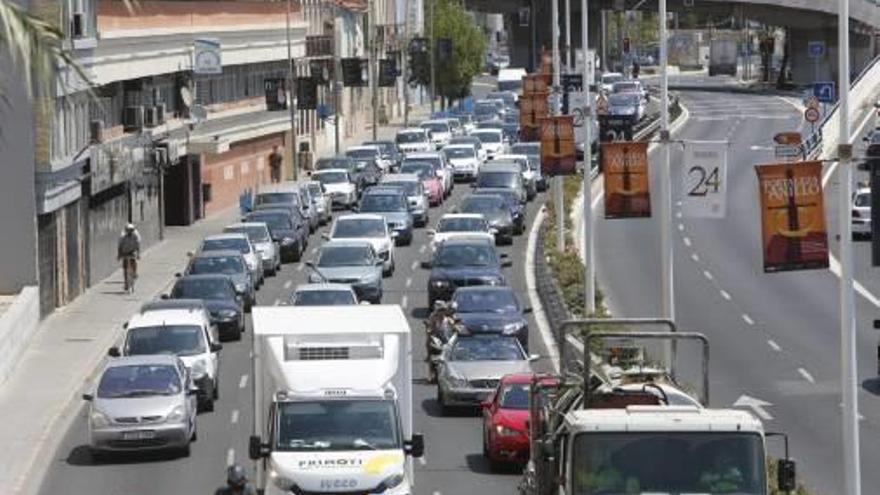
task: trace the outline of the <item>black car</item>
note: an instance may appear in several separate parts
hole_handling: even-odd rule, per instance
[[[240,252],[231,250],[218,250],[195,253],[191,258],[184,272],[185,275],[219,274],[228,276],[233,282],[237,294],[244,298],[244,307],[246,312],[250,310],[252,306],[256,301],[255,283],[245,261]]]
[[[525,223],[526,209],[524,204],[520,203],[516,191],[505,188],[476,188],[473,193],[477,194],[496,195],[501,196],[504,200],[511,213],[513,222],[514,233],[520,235],[524,233],[525,229]]]
[[[263,222],[267,224],[272,238],[280,247],[282,262],[299,261],[305,249],[305,241],[303,237],[307,237],[308,228],[298,218],[293,216],[288,210],[280,209],[265,209],[249,213],[242,221],[249,222]]]
[[[459,287],[453,295],[452,300],[456,320],[470,333],[491,333],[517,337],[524,349],[528,350],[528,323],[524,315],[531,312],[531,308],[523,307],[519,302],[513,290],[508,287],[486,286]]]
[[[315,170],[338,169],[342,169],[348,171],[352,181],[355,185],[359,196],[367,186],[367,176],[358,169],[358,162],[347,156],[335,156],[337,157],[323,158],[316,161],[314,168]]]
[[[491,228],[495,230],[495,239],[497,244],[510,244],[513,242],[514,226],[514,218],[510,207],[504,197],[497,194],[474,194],[466,196],[455,210],[460,213],[482,214]]]
[[[379,140],[377,141],[367,141],[362,144],[365,145],[371,145],[380,147],[381,158],[389,162],[389,170],[392,172],[397,172],[403,157],[393,140]]]
[[[510,262],[504,254],[499,255],[491,241],[475,239],[451,239],[440,244],[435,252],[431,261],[422,263],[422,267],[432,269],[427,283],[428,295],[428,307],[433,308],[436,301],[441,300],[449,300],[457,288],[476,285],[501,286],[506,285],[506,280],[501,271],[502,267],[510,266]]]
[[[398,187],[389,187],[375,186],[369,188],[362,197],[361,202],[357,210],[360,213],[367,213],[383,215],[390,230],[396,233],[395,241],[397,245],[410,245],[413,238],[414,221],[405,191]]]
[[[197,299],[202,300],[209,311],[211,322],[217,327],[220,338],[224,340],[239,340],[245,328],[244,317],[244,299],[237,294],[232,279],[225,275],[210,274],[212,275],[185,275],[177,279],[168,296],[162,298],[181,299]]]

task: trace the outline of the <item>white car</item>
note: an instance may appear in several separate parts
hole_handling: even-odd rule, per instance
[[[528,199],[532,199],[537,193],[537,185],[539,176],[536,170],[532,169],[530,165],[530,161],[528,156],[524,154],[505,154],[496,156],[495,162],[513,162],[520,166],[522,173],[524,185],[526,187]]]
[[[481,129],[477,129],[471,133],[471,136],[477,137],[480,141],[487,154],[487,160],[492,160],[498,155],[506,153],[506,146],[502,130],[499,129],[483,128]]]
[[[871,188],[861,187],[853,194],[852,209],[852,235],[854,239],[859,238],[871,239]]]
[[[310,199],[319,219],[319,223],[323,225],[329,222],[332,217],[332,206],[331,199],[327,194],[323,185],[319,182],[315,180],[310,180],[302,184],[303,189],[308,192],[309,199]]]
[[[406,156],[404,163],[409,161],[431,163],[435,168],[437,175],[441,180],[443,184],[445,197],[449,195],[454,187],[453,170],[446,157],[442,152],[433,151],[429,152],[411,153]]]
[[[615,72],[610,72],[602,74],[600,81],[600,88],[602,92],[607,93],[611,93],[613,89],[613,85],[616,83],[624,80],[623,74]]]
[[[264,273],[274,276],[281,267],[281,263],[280,250],[271,238],[271,234],[266,223],[260,222],[244,222],[230,225],[224,228],[223,233],[239,233],[247,235],[251,243],[257,252],[261,262]]]
[[[465,238],[470,239],[477,238],[486,239],[495,245],[495,230],[491,228],[487,220],[480,214],[452,213],[443,215],[440,219],[435,229],[428,230],[427,234],[432,237],[431,245],[433,250],[440,244],[452,238],[458,239]]]
[[[198,249],[199,253],[203,252],[223,250],[230,250],[240,252],[246,263],[253,280],[255,288],[261,285],[264,279],[264,271],[261,258],[253,244],[251,243],[247,234],[241,233],[224,233],[205,237],[202,241]]]
[[[356,203],[358,198],[356,186],[352,180],[348,170],[344,169],[325,169],[311,173],[311,179],[322,184],[325,192],[331,199],[332,207],[336,208],[351,209]]]
[[[449,117],[451,118],[444,119],[449,123],[452,133],[452,137],[464,135],[465,131],[463,125],[458,117]]]
[[[205,309],[182,308],[178,309],[160,309],[143,311],[133,316],[125,326],[125,336],[120,348],[111,348],[110,356],[127,356],[165,354],[173,354],[180,358],[189,371],[193,381],[198,388],[198,402],[204,410],[213,411],[214,402],[219,396],[219,354],[222,346],[210,321],[210,317]]]
[[[421,123],[419,127],[428,130],[430,134],[431,141],[438,150],[447,145],[452,137],[452,129],[447,119],[440,119],[436,120],[429,120]]]
[[[296,287],[290,298],[289,304],[295,306],[316,306],[339,305],[358,305],[358,300],[356,294],[350,285],[345,284],[323,283],[314,283],[310,284],[301,284]]]
[[[444,147],[442,151],[451,165],[453,170],[454,179],[467,180],[471,180],[475,178],[478,172],[481,161],[475,145],[471,144],[455,144]]]
[[[426,129],[418,127],[404,129],[397,132],[395,137],[395,141],[400,152],[406,154],[416,152],[423,152],[432,151],[436,149],[430,138],[429,133]]]
[[[335,220],[328,233],[323,234],[326,240],[360,240],[369,241],[375,252],[383,261],[383,275],[390,276],[393,272],[395,267],[394,256],[394,249],[396,233],[389,229],[384,216],[372,214],[350,214],[340,216]]]
[[[391,161],[382,157],[382,151],[380,147],[375,145],[362,145],[349,147],[346,151],[345,155],[356,160],[373,160],[379,167],[383,173],[389,173],[391,166]]]
[[[478,156],[481,164],[486,162],[488,158],[487,152],[479,138],[474,136],[468,135],[466,136],[462,136],[456,137],[451,140],[450,145],[465,144],[471,145],[475,147]]]

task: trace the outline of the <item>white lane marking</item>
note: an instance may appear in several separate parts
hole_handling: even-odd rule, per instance
[[[313,255],[317,254],[318,250],[317,246],[316,248],[315,246],[313,249],[312,247],[311,254]]]
[[[239,388],[244,389],[247,385],[248,380],[248,376],[249,375],[245,374],[241,376],[239,384]]]
[[[442,493],[438,491],[434,491],[432,495],[442,495]]]
[[[696,253],[692,253],[691,255],[691,259],[696,262],[699,262],[700,259],[698,254]]]
[[[274,302],[275,307],[276,306],[279,306],[281,304],[281,300],[280,299],[276,299]]]
[[[231,466],[235,461],[235,450],[231,448],[227,450],[226,460],[226,464],[227,466]]]
[[[813,377],[808,371],[801,367],[802,368],[798,368],[798,372],[804,379],[812,384],[816,383]]]
[[[725,300],[730,301],[732,298],[730,294],[726,291],[722,289],[718,292],[720,292],[720,294]]]
[[[401,307],[406,308],[408,304],[408,297],[407,295],[403,295],[401,301]]]
[[[412,281],[413,281],[411,277],[408,277],[406,280],[405,285],[406,287],[410,287],[412,285]]]
[[[299,263],[296,268],[297,271],[302,271],[305,267],[304,263]]]
[[[427,246],[424,243],[419,249],[419,253],[423,253],[422,254],[426,251]]]
[[[285,289],[289,289],[292,285],[292,280],[289,280],[284,283],[284,287]]]
[[[773,406],[772,404],[763,400],[746,395],[741,395],[733,404],[734,407],[747,407],[753,410],[755,414],[765,421],[769,421],[774,418],[766,411],[765,407]]]
[[[683,202],[679,200],[679,201],[676,202],[676,204],[679,208],[680,207],[683,205]]]
[[[709,280],[713,280],[714,278],[714,277],[710,271],[704,270],[703,273],[704,277]]]
[[[238,409],[234,409],[231,413],[231,417],[230,420],[231,424],[235,424],[237,423],[239,419],[240,413]]]
[[[781,352],[782,349],[781,346],[771,339],[768,339],[767,342],[768,346],[770,346],[773,351],[777,352]]]
[[[681,219],[683,216],[682,212],[680,211],[676,213],[676,218],[677,218]]]
[[[683,231],[684,229],[684,225],[680,223],[677,226],[677,227],[679,231]]]
[[[690,247],[691,245],[691,241],[688,237],[684,237],[683,240],[683,244],[684,242],[685,246]]]
[[[419,262],[417,261],[413,261],[413,263],[411,265],[411,269],[414,270],[419,267]]]
[[[754,320],[747,314],[743,313],[742,316],[742,320],[743,318],[744,322],[751,326],[755,324]]]

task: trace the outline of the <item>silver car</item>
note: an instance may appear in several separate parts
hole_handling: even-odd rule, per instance
[[[438,359],[438,380],[437,401],[445,414],[451,406],[479,406],[496,388],[502,376],[509,374],[531,372],[531,362],[538,356],[528,356],[520,344],[516,337],[487,334],[457,335],[450,339]]]
[[[224,233],[205,237],[202,241],[196,253],[203,253],[211,251],[231,250],[240,252],[245,261],[253,279],[254,288],[258,288],[262,283],[264,279],[264,273],[260,256],[250,241],[247,235],[240,233]]]
[[[332,283],[349,285],[355,292],[359,301],[368,301],[375,304],[380,304],[383,292],[382,280],[383,276],[383,261],[376,253],[371,243],[367,240],[331,240],[323,245],[319,251],[317,263],[307,262],[312,271],[309,277],[309,283]]]
[[[358,304],[357,296],[351,286],[344,284],[322,283],[306,284],[297,286],[290,298],[289,304],[295,306],[316,306],[339,305],[354,305]]]
[[[83,395],[83,399],[90,403],[88,414],[89,442],[93,455],[100,456],[103,452],[118,451],[169,449],[177,450],[183,457],[190,454],[190,443],[196,439],[197,388],[192,381],[182,361],[176,356],[168,354],[118,357],[107,363],[91,391]]]
[[[260,222],[244,222],[230,225],[224,228],[223,233],[241,233],[247,235],[250,241],[257,253],[260,259],[264,273],[270,275],[275,275],[281,267],[281,263],[280,250],[271,237],[271,234],[266,223]]]
[[[332,206],[330,197],[325,191],[324,187],[320,181],[309,181],[303,184],[303,188],[308,191],[309,197],[311,201],[319,220],[319,224],[324,225],[328,223],[332,217]]]

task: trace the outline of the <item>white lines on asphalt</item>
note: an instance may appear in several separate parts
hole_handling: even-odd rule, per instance
[[[237,423],[239,419],[240,413],[238,409],[234,409],[231,413],[230,421],[232,425]]]
[[[732,299],[731,295],[726,291],[722,289],[720,290],[719,291],[720,295],[726,300],[729,301]]]
[[[691,241],[688,237],[684,237],[683,240],[683,244],[684,242],[685,246],[690,247],[691,245]]]
[[[700,259],[698,254],[696,253],[692,253],[691,255],[691,259],[696,262],[699,262]]]
[[[683,202],[679,200],[679,201],[676,202],[676,206],[681,207],[683,203]]]
[[[304,263],[299,263],[296,268],[297,271],[301,271],[303,270],[305,266]]]
[[[276,299],[273,304],[276,306],[279,306],[281,304],[281,300],[280,299]]]
[[[408,289],[412,284],[413,279],[410,277],[408,277],[405,282],[405,285]]]
[[[408,297],[407,295],[403,295],[401,301],[401,306],[402,308],[406,308],[408,304]]]
[[[426,251],[427,245],[423,244],[419,249],[419,253],[423,253],[422,254]]]
[[[811,374],[808,371],[801,367],[802,368],[798,368],[798,372],[804,379],[812,384],[815,384],[815,380]]]
[[[677,211],[679,212],[676,212],[676,218],[681,219],[683,217],[683,213],[681,211]]]
[[[438,491],[434,491],[432,495],[442,495],[442,493]]]
[[[769,345],[771,349],[776,352],[781,352],[782,349],[781,346],[771,339],[768,339],[767,341],[768,347]]]
[[[289,289],[292,285],[292,280],[289,280],[284,283],[284,287],[285,289]]]
[[[313,249],[312,247],[311,254],[313,255],[317,254],[318,250],[317,246],[316,248],[315,246]]]
[[[680,222],[677,226],[677,227],[679,231],[683,231],[684,229],[684,225],[681,223]]]
[[[419,264],[419,262],[417,261],[413,261],[413,263],[411,265],[411,269],[414,270],[418,268]]]
[[[243,389],[247,386],[248,378],[249,378],[247,374],[245,374],[241,376],[239,383],[239,388]]]
[[[230,448],[227,452],[226,459],[226,464],[227,466],[231,466],[235,461],[235,453],[234,449]]]
[[[709,280],[713,280],[714,278],[714,277],[710,271],[704,270],[703,273],[704,277]]]
[[[743,313],[742,316],[743,321],[749,325],[752,326],[756,323],[755,322],[748,314]]]
[[[753,145],[749,147],[751,151],[771,151],[775,148],[769,146]]]

